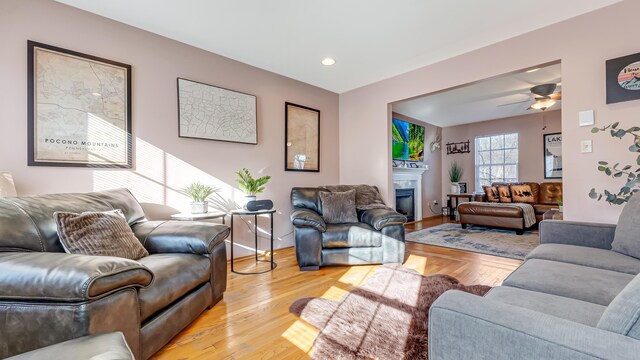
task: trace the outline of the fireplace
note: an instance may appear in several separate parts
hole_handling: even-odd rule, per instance
[[[396,210],[397,212],[406,216],[409,222],[415,221],[415,215],[414,211],[415,205],[415,197],[413,188],[406,188],[402,189],[396,189]]]

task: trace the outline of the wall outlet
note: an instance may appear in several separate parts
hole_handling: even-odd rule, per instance
[[[433,200],[433,205],[436,206],[438,205],[438,201],[437,200]]]

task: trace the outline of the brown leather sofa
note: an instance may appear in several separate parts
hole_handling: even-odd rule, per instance
[[[220,301],[226,288],[226,250],[224,240],[229,234],[228,226],[207,223],[170,221],[147,221],[140,205],[127,189],[81,194],[58,194],[0,199],[0,320],[0,359],[82,336],[121,331],[137,360],[150,357],[205,310]],[[104,211],[121,209],[133,231],[150,255],[135,261],[121,258],[67,254],[60,243],[52,214],[56,211],[82,212],[87,211]]]
[[[524,219],[522,209],[515,207],[510,207],[507,202],[504,206],[485,206],[481,203],[487,201],[485,194],[479,198],[474,199],[476,202],[462,203],[458,206],[458,210],[463,228],[468,224],[514,229],[518,234],[522,234],[525,228]],[[531,188],[535,203],[532,203],[535,213],[537,222],[542,221],[544,213],[553,208],[558,208],[557,201],[562,199],[562,182],[545,182],[541,183],[529,182],[520,182],[517,184],[528,184]],[[492,186],[505,185],[508,183],[493,183]]]

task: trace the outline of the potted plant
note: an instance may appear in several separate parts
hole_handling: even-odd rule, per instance
[[[451,183],[451,193],[455,194],[459,193],[459,187],[458,183],[461,179],[463,174],[463,169],[461,165],[456,162],[458,161],[453,161],[450,166],[449,173],[449,175]]]
[[[562,200],[558,200],[557,203],[559,207],[559,212],[562,213],[563,211],[563,202]]]
[[[208,213],[208,203],[207,199],[218,190],[211,186],[203,184],[199,182],[195,182],[181,190],[192,199],[191,206],[191,213],[195,214]]]
[[[266,183],[270,180],[271,176],[264,176],[257,179],[254,179],[250,173],[245,167],[237,172],[238,178],[236,181],[239,185],[240,190],[242,190],[246,195],[247,201],[256,201],[256,194],[261,193],[264,191]]]

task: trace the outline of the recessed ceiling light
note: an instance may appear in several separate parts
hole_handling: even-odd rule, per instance
[[[536,68],[528,70],[527,69],[526,73],[532,73],[540,70],[540,68]]]
[[[336,63],[335,59],[331,58],[332,57],[328,57],[324,59],[323,59],[321,63],[326,66],[330,66],[335,64]]]

